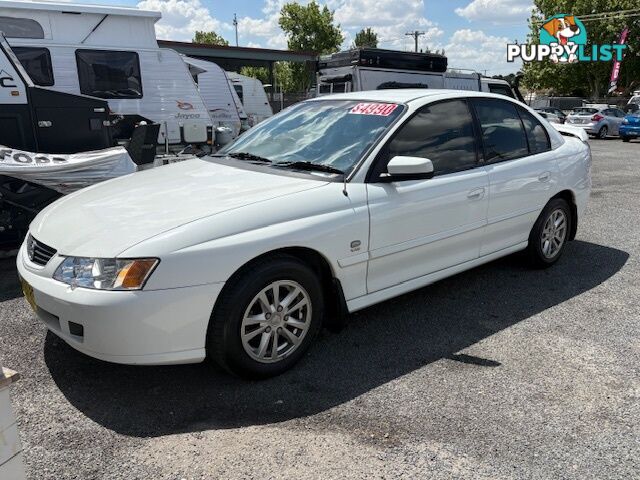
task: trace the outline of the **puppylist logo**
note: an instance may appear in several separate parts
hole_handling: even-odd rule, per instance
[[[541,61],[547,58],[556,63],[592,62],[599,61],[622,61],[626,44],[608,44],[587,46],[587,31],[583,23],[576,16],[565,14],[557,14],[544,21],[539,30],[539,44],[507,44],[507,61],[511,62],[520,57],[524,62]]]

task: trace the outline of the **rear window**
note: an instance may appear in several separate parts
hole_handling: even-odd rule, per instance
[[[524,125],[530,153],[533,154],[541,153],[551,149],[550,141],[546,130],[540,122],[536,118],[523,108],[517,108]]]
[[[580,107],[582,108],[577,108],[573,110],[573,114],[582,115],[589,115],[593,114],[598,113],[598,110],[594,108],[590,108]]]

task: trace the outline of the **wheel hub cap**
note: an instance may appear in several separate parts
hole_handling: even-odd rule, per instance
[[[554,258],[560,251],[566,239],[567,225],[567,218],[563,210],[557,209],[551,212],[544,225],[541,238],[541,249],[544,256],[549,259]]]
[[[277,362],[288,356],[297,349],[305,337],[311,322],[312,307],[309,295],[301,285],[292,280],[280,280],[271,283],[260,291],[249,304],[245,312],[241,325],[241,337],[244,350],[253,359],[263,363],[272,363]]]

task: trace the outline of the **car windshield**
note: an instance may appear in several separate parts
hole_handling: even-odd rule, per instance
[[[594,108],[578,108],[574,109],[573,114],[580,115],[589,115],[594,114],[598,112],[598,110]]]
[[[218,154],[235,156],[247,154],[270,161],[273,165],[303,162],[327,166],[347,173],[352,170],[367,150],[401,113],[403,109],[401,105],[390,103],[378,103],[344,100],[323,100],[305,102],[295,105],[261,123],[218,152]]]

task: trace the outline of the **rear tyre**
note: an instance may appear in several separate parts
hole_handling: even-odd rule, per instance
[[[605,125],[599,129],[597,136],[597,138],[602,139],[606,139],[606,138],[608,134],[608,127]]]
[[[571,210],[567,202],[563,199],[552,199],[545,207],[536,221],[530,233],[527,253],[532,266],[538,268],[546,268],[556,263],[562,255],[569,237],[572,219],[571,214]]]
[[[623,142],[630,142],[630,137],[627,136],[623,136],[621,137]]]
[[[207,352],[210,359],[229,372],[245,378],[260,379],[279,375],[293,366],[307,351],[321,327],[324,309],[323,289],[319,279],[312,269],[295,257],[288,255],[274,255],[235,275],[227,284],[218,300],[211,317],[207,337]]]

